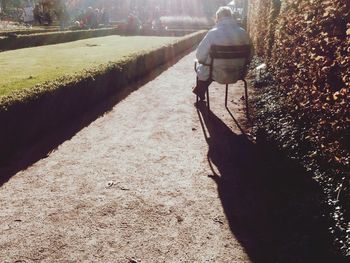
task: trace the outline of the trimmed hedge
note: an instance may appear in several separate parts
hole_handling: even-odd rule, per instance
[[[299,152],[296,156],[312,171],[326,193],[333,211],[333,216],[336,226],[331,230],[338,235],[337,243],[344,253],[350,256],[350,233],[349,229],[350,209],[350,175],[349,171],[350,159],[350,49],[350,0],[344,0],[250,0],[249,30],[253,37],[258,53],[268,63],[270,72],[278,88],[283,104],[279,105],[283,111],[295,128],[287,130],[280,115],[280,122],[284,127],[276,132],[284,133],[278,141],[293,138],[295,145],[290,151]]]
[[[200,42],[206,32],[202,31],[184,37],[177,41],[169,45],[154,50],[149,52],[141,53],[134,57],[127,58],[119,62],[102,65],[90,70],[85,71],[73,76],[60,78],[37,86],[33,88],[20,91],[4,97],[0,98],[0,163],[6,160],[20,149],[32,143],[74,117],[87,110],[108,96],[118,93],[128,84],[146,75],[159,66],[163,64],[189,49]]]
[[[0,35],[0,52],[5,51],[31,47],[62,43],[74,41],[84,39],[97,37],[101,37],[111,35],[130,35],[153,36],[182,36],[193,33],[197,32],[199,30],[191,29],[176,29],[157,31],[151,29],[147,29],[141,30],[137,32],[129,32],[121,26],[120,27],[99,29],[80,30],[68,31],[60,31],[41,33],[32,33],[17,35],[12,33]]]
[[[35,28],[31,29],[27,29],[11,30],[0,31],[0,36],[4,36],[19,35],[25,35],[42,33],[55,32],[60,31],[60,28],[58,27],[51,27],[49,28],[41,28],[37,29]]]
[[[183,36],[197,32],[199,30],[193,29],[186,30],[184,29],[174,29],[168,30],[170,29],[164,30],[160,30],[160,31],[149,29],[143,29],[136,35],[147,36],[172,36],[176,37]],[[130,35],[127,31],[124,31],[123,34]]]
[[[44,33],[32,34],[28,35],[8,36],[0,39],[0,51],[11,50],[23,48],[61,43],[79,40],[89,38],[99,37],[119,34],[118,28],[107,28],[103,29],[78,30],[72,31],[64,31]]]
[[[272,21],[271,22],[270,14],[273,8],[273,4],[280,0],[252,0],[249,2],[248,15],[248,30],[253,42],[255,49],[256,54],[259,56],[263,56],[267,51],[265,48],[265,46],[268,41],[268,37],[270,36],[269,32],[269,28]]]

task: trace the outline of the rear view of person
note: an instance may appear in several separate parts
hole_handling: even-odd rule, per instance
[[[208,32],[197,48],[196,55],[198,62],[196,69],[197,75],[197,80],[196,87],[194,87],[193,91],[201,100],[205,100],[205,92],[213,80],[219,83],[234,83],[240,78],[242,70],[245,70],[248,60],[241,58],[230,60],[223,59],[219,60],[216,60],[214,66],[213,65],[212,79],[210,79],[210,68],[209,66],[211,61],[210,54],[210,50],[213,45],[224,46],[234,46],[251,45],[251,41],[247,32],[239,26],[233,16],[232,11],[229,7],[220,7],[216,14],[216,26]]]

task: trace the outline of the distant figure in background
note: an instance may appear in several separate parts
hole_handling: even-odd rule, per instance
[[[79,9],[81,10],[76,11],[76,14],[73,20],[72,29],[83,29],[87,27],[85,23],[86,23],[86,21],[85,17],[86,13],[83,9]]]
[[[22,18],[24,23],[27,25],[31,25],[34,21],[33,7],[28,5],[28,6],[23,9],[23,18]]]
[[[49,26],[51,26],[53,21],[52,16],[50,10],[46,10],[48,11],[44,12],[43,16],[42,21],[44,21],[44,23],[45,23]]]
[[[233,83],[237,81],[240,75],[239,73],[246,67],[246,60],[244,59],[227,60],[223,59],[218,60],[214,65],[213,70],[213,79],[209,79],[210,73],[210,69],[209,65],[211,61],[210,54],[210,50],[212,45],[230,46],[251,45],[250,37],[246,31],[238,26],[237,21],[233,18],[232,10],[228,7],[220,7],[216,13],[216,26],[208,32],[197,48],[196,55],[198,62],[196,70],[197,74],[197,81],[196,85],[193,89],[193,93],[199,96],[201,100],[205,100],[205,92],[213,80],[222,83],[229,81]]]
[[[108,26],[110,22],[109,13],[109,11],[105,8],[104,7],[101,11],[101,22],[104,26]]]
[[[97,26],[97,16],[96,12],[92,7],[88,7],[84,15],[83,22],[84,25],[89,28],[96,28]]]
[[[65,29],[68,23],[70,18],[69,17],[68,11],[65,4],[62,4],[56,12],[56,14],[60,24],[60,29],[63,30]]]
[[[92,23],[91,29],[92,28],[98,28],[101,20],[101,14],[99,9],[97,7],[94,11],[94,14],[92,18],[93,18]]]
[[[83,29],[84,27],[84,26],[81,21],[76,20],[76,22],[75,20],[71,27],[71,29]]]
[[[141,27],[141,22],[138,17],[134,13],[130,13],[127,20],[127,32],[130,33],[135,33],[139,31]]]
[[[33,10],[34,19],[34,23],[40,25],[42,24],[42,17],[43,15],[40,9],[40,8],[39,4],[36,4]]]
[[[160,18],[160,8],[157,6],[156,6],[153,14],[152,25],[152,29],[156,31],[159,31],[164,29],[162,22]]]

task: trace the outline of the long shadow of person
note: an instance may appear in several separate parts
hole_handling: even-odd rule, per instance
[[[209,147],[208,154],[208,160],[213,172],[212,178],[217,184],[219,195],[231,230],[233,234],[245,249],[252,262],[281,262],[285,263],[326,262],[343,262],[342,258],[334,253],[330,235],[327,229],[328,223],[322,215],[321,191],[307,173],[299,166],[286,158],[271,145],[267,143],[256,144],[252,142],[243,134],[236,134],[212,112],[208,111],[205,105],[198,105],[198,115],[201,122],[204,135]]]

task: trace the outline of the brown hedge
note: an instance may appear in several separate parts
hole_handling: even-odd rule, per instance
[[[262,57],[265,53],[264,43],[266,43],[266,36],[268,35],[269,19],[269,14],[271,6],[271,0],[249,0],[248,17],[248,30],[251,36],[255,49],[256,54]]]
[[[286,91],[287,103],[286,105],[297,119],[309,129],[307,137],[320,153],[327,153],[330,162],[335,162],[341,165],[349,165],[349,149],[348,144],[345,140],[349,140],[350,113],[350,0],[336,0],[332,1],[326,0],[287,0],[283,1],[282,9],[279,15],[273,12],[276,7],[276,0],[251,0],[250,21],[249,27],[259,54],[263,56],[269,63],[273,73],[281,88]]]
[[[120,92],[127,84],[136,80],[149,73],[157,67],[169,61],[180,54],[191,48],[203,38],[205,31],[201,31],[184,37],[174,43],[146,53],[140,53],[135,57],[131,57],[117,63],[112,63],[106,64],[70,77],[63,77],[29,89],[17,92],[9,96],[0,98],[0,163],[6,160],[15,152],[62,125],[70,119],[87,110],[108,96]]]
[[[313,144],[318,146],[316,151],[327,154],[330,162],[335,162],[341,165],[349,165],[349,149],[345,147],[347,143],[345,139],[349,139],[350,113],[350,1],[338,0],[329,1],[323,0],[316,1],[294,1],[294,5],[288,1],[279,19],[276,34],[276,41],[273,47],[271,61],[281,86],[288,91],[290,106],[298,120],[309,126],[308,138]]]
[[[284,109],[294,119],[294,123],[299,131],[297,144],[308,147],[305,158],[310,163],[315,161],[319,164],[317,170],[322,172],[323,176],[319,176],[325,181],[326,188],[330,189],[331,195],[336,204],[340,202],[341,206],[347,208],[348,219],[350,215],[349,197],[350,189],[350,175],[349,171],[350,157],[350,0],[283,0],[279,10],[279,0],[250,0],[249,22],[249,30],[253,37],[258,53],[268,63],[270,71],[283,95]]]

